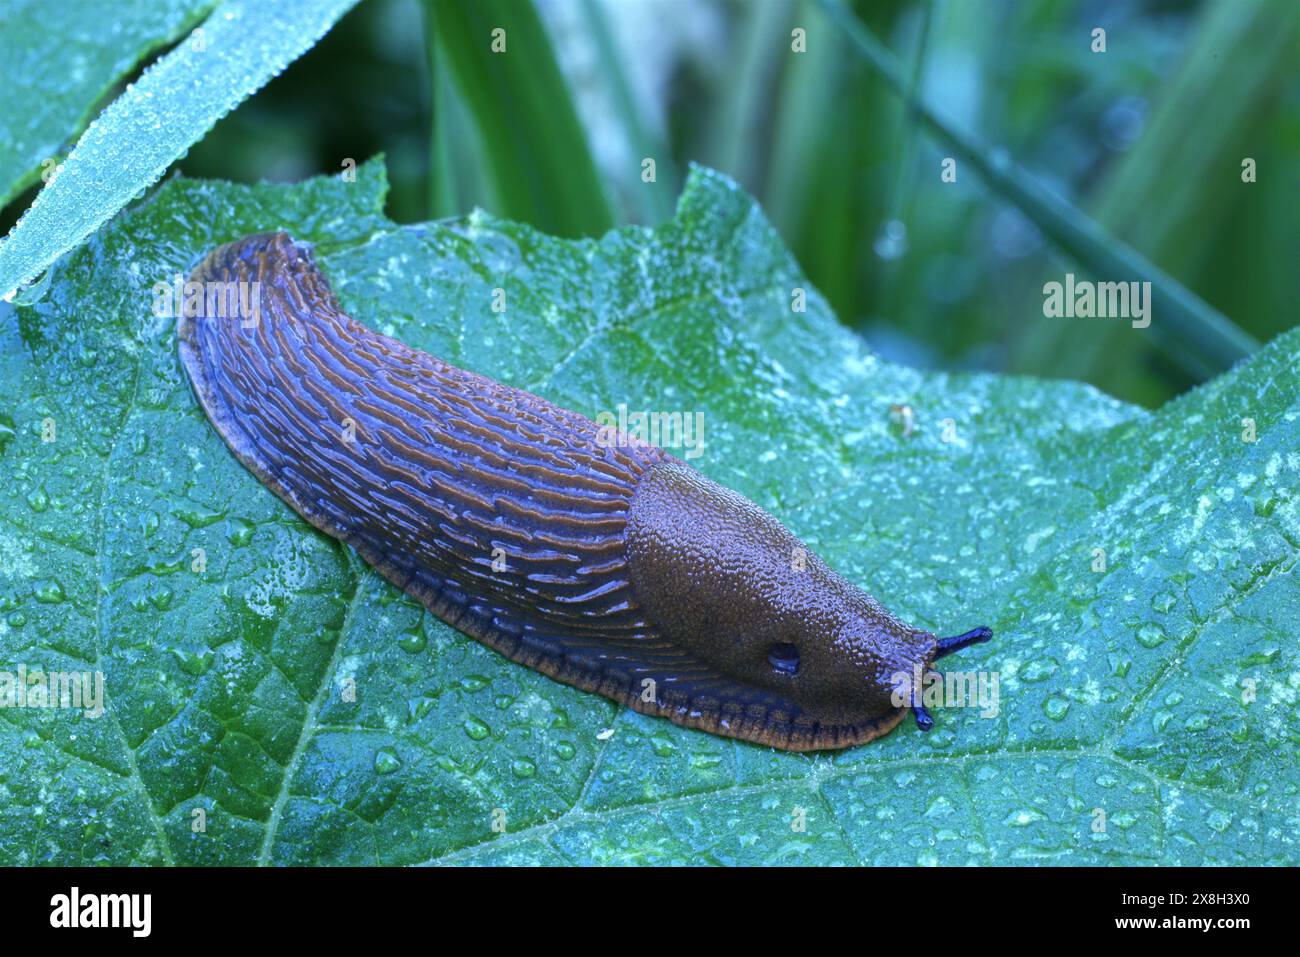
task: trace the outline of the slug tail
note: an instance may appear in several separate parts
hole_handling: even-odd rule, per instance
[[[975,644],[986,642],[992,638],[992,629],[987,626],[982,626],[961,635],[938,639],[937,651],[934,656],[935,660]]]

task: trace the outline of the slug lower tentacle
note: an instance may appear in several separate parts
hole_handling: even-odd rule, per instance
[[[907,625],[832,570],[768,513],[653,446],[625,438],[612,442],[593,421],[377,334],[343,313],[309,250],[280,233],[247,237],[214,250],[190,277],[213,294],[178,323],[179,353],[204,411],[239,460],[309,523],[350,545],[385,577],[442,619],[512,659],[564,682],[689,727],[791,750],[834,749],[868,741],[894,728],[912,704],[921,728],[934,722],[913,696],[900,695],[900,676],[926,673],[936,658],[991,636],[986,627],[946,640]]]

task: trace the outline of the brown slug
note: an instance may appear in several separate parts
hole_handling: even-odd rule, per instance
[[[310,524],[350,545],[385,577],[449,624],[549,677],[688,727],[790,750],[836,749],[872,740],[897,726],[909,704],[923,730],[934,724],[919,700],[899,687],[901,675],[928,674],[934,659],[992,636],[988,627],[943,640],[899,621],[871,597],[834,572],[771,515],[656,447],[630,440],[612,442],[592,420],[377,334],[343,313],[309,250],[279,233],[252,236],[214,249],[190,277],[217,293],[180,317],[179,354],[206,415],[240,461]],[[249,287],[258,291],[256,312],[246,316],[230,302]]]

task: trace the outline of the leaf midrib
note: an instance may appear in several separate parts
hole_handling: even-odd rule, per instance
[[[321,673],[321,683],[314,698],[308,705],[297,742],[284,771],[281,787],[273,803],[257,862],[260,867],[269,865],[283,809],[290,795],[290,787],[301,757],[317,729],[320,710],[328,696],[332,678],[342,649],[350,633],[356,611],[361,602],[364,580],[368,573],[350,548],[339,544],[345,555],[353,582],[353,592],[349,598],[342,623],[328,662]]]

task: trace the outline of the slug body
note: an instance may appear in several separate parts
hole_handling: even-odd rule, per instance
[[[447,622],[512,659],[564,682],[682,725],[791,750],[835,749],[871,740],[898,725],[910,702],[923,729],[933,723],[917,700],[897,704],[898,674],[927,673],[936,657],[991,636],[987,627],[947,640],[906,625],[812,554],[774,517],[654,446],[621,437],[613,443],[594,422],[536,396],[453,366],[370,330],[344,314],[308,250],[281,233],[247,237],[214,250],[190,278],[230,294],[218,304],[213,296],[177,326],[181,360],[210,421],[242,463],[309,523],[349,544],[387,579]],[[251,317],[224,307],[257,282],[259,310]]]

